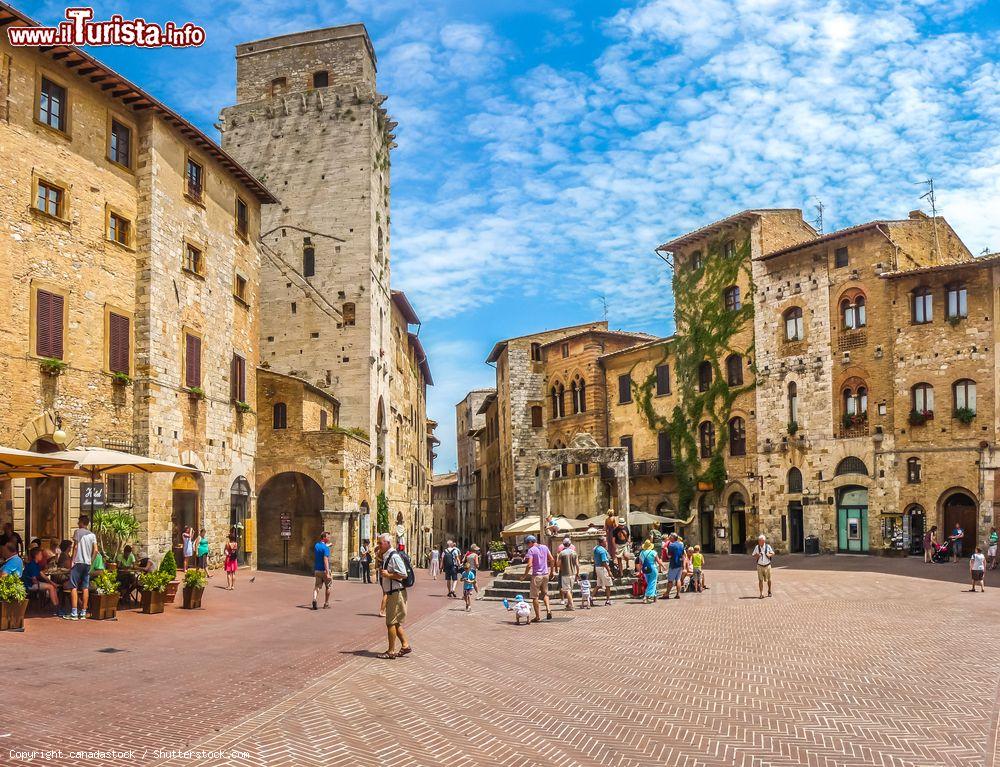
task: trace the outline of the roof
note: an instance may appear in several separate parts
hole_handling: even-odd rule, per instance
[[[840,238],[854,235],[875,229],[881,225],[901,222],[887,219],[880,219],[857,225],[819,236],[813,239],[761,255],[757,260],[766,260],[832,241]]]
[[[302,385],[303,387],[316,394],[339,406],[340,402],[337,398],[328,392],[310,383],[306,380],[300,377],[286,373],[282,373],[265,367],[257,366],[258,374],[270,375],[279,377],[294,381]]]
[[[399,310],[408,324],[421,325],[419,318],[404,292],[397,290],[391,290],[391,299],[393,303]]]
[[[443,474],[434,475],[431,480],[432,486],[444,486],[457,483],[457,472],[451,472]]]
[[[655,251],[670,251],[679,246],[691,243],[708,235],[723,227],[771,213],[795,213],[801,217],[801,210],[793,208],[779,208],[777,209],[747,209],[704,226],[691,232],[679,236],[657,247]],[[803,221],[804,225],[809,226],[807,222]]]
[[[485,414],[491,404],[497,400],[497,395],[495,391],[486,397],[482,403],[476,414]]]
[[[667,344],[673,340],[674,336],[670,336],[655,339],[646,343],[611,352],[600,356],[598,359],[603,360],[617,355],[621,355],[661,345]]]
[[[966,261],[952,262],[910,269],[884,273],[879,276],[889,279],[966,268],[986,267],[1000,264],[1000,253],[991,253]]]
[[[423,375],[427,385],[434,385],[426,354],[420,341],[417,335],[411,332],[407,334],[411,345],[414,347],[417,363]]]
[[[201,148],[224,168],[263,204],[279,202],[277,198],[254,176],[197,127],[154,97],[87,53],[74,46],[57,45],[38,48],[40,52],[49,55],[65,68],[80,77],[86,76],[91,83],[105,91],[108,96],[119,100],[132,112],[138,114],[148,109],[172,126],[184,137]],[[20,26],[42,26],[40,23],[4,2],[0,1],[0,27],[14,23]]]
[[[607,328],[606,320],[605,321],[589,322],[563,328],[557,328],[550,330],[545,330],[506,339],[497,342],[494,346],[486,361],[488,363],[492,363],[496,362],[506,345],[512,341],[522,340],[553,332],[568,331],[573,331],[592,328],[597,325],[603,325],[603,329]]]
[[[656,338],[654,335],[642,332],[636,332],[612,330],[586,330],[567,336],[561,337],[542,345],[544,348],[592,333],[599,335],[609,336],[617,338],[628,338],[644,340],[652,340]]]

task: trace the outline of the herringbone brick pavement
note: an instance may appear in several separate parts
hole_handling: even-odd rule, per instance
[[[358,657],[274,706],[198,745],[222,756],[164,760],[168,765],[447,765],[471,762],[500,765],[723,766],[852,767],[857,764],[908,767],[994,764],[1000,649],[994,638],[1000,625],[1000,591],[969,595],[959,583],[877,573],[778,569],[774,599],[758,600],[753,572],[714,571],[709,592],[647,606],[627,603],[555,615],[554,621],[516,628],[499,605],[478,604],[471,615],[455,607],[436,613],[413,631],[414,654],[390,662]]]

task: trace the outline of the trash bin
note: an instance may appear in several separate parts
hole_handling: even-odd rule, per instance
[[[349,562],[348,575],[348,579],[355,578],[360,580],[360,560],[357,558],[352,558]]]
[[[817,555],[820,553],[819,544],[819,540],[817,536],[811,535],[805,538],[804,545],[804,553],[807,555]]]

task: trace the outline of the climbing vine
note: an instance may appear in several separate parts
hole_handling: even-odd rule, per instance
[[[663,356],[659,364],[672,362],[679,402],[668,416],[657,413],[653,405],[656,380],[656,368],[643,380],[636,381],[634,365],[632,369],[632,393],[638,409],[653,431],[669,433],[675,474],[678,485],[678,512],[682,518],[688,515],[699,482],[709,483],[716,492],[721,492],[727,480],[723,450],[728,442],[729,422],[734,402],[739,395],[754,388],[754,382],[733,386],[728,383],[725,367],[725,359],[734,352],[746,360],[752,352],[752,335],[743,347],[739,345],[738,334],[752,324],[754,291],[750,268],[750,243],[748,237],[727,252],[726,239],[720,237],[709,243],[698,269],[686,264],[680,269],[675,262],[673,277],[676,335],[663,345]],[[707,419],[713,423],[716,437],[713,451],[707,461],[700,456],[699,425]],[[741,296],[740,309],[726,308],[724,289],[738,284],[740,273],[746,275],[746,284],[750,285],[749,295]],[[699,366],[706,361],[712,365],[712,381],[704,392],[699,391]]]
[[[384,490],[377,495],[377,532],[382,533],[389,532],[390,528],[389,511],[389,504]]]

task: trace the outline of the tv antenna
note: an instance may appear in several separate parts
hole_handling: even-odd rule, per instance
[[[812,198],[817,202],[814,207],[817,213],[817,215],[813,222],[814,229],[821,235],[824,233],[824,205],[822,201],[817,195]]]
[[[608,321],[608,304],[605,295],[601,294],[599,297],[602,305],[603,319],[604,323]]]
[[[936,197],[933,178],[928,179],[920,182],[915,183],[919,185],[926,185],[928,191],[921,195],[919,199],[927,199],[930,205],[932,214],[932,219],[935,247],[935,260],[940,260],[940,248],[937,223],[938,213],[936,202]]]

